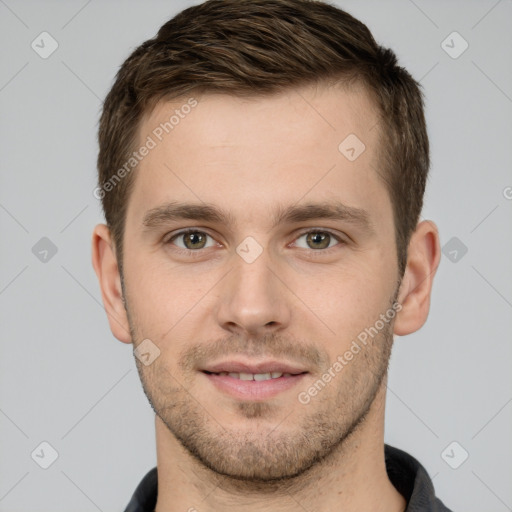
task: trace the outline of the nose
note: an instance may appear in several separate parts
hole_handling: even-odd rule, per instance
[[[275,276],[279,273],[269,260],[266,250],[252,263],[247,262],[237,254],[233,255],[232,269],[222,281],[219,291],[219,300],[217,310],[217,321],[222,328],[234,334],[256,336],[263,336],[283,329],[289,325],[291,317],[291,307],[289,293],[279,278]]]

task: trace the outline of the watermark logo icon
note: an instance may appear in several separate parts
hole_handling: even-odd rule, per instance
[[[469,46],[468,42],[463,38],[461,34],[456,31],[452,31],[441,43],[441,48],[453,59],[457,59],[466,51]]]
[[[43,59],[49,58],[57,49],[59,45],[52,35],[45,31],[43,31],[32,41],[31,46],[34,51]]]
[[[349,161],[353,162],[365,151],[366,147],[364,143],[354,134],[350,134],[339,144],[338,149]]]
[[[51,260],[58,250],[57,246],[47,237],[42,237],[32,248],[32,252],[42,263],[46,263]]]
[[[51,444],[46,441],[43,441],[35,448],[31,454],[31,458],[43,469],[47,469],[56,461],[59,456],[57,451]]]
[[[237,246],[236,251],[239,256],[245,261],[250,264],[254,262],[263,252],[263,248],[252,236],[247,237]]]
[[[146,366],[148,366],[157,359],[160,355],[160,350],[156,344],[149,339],[144,339],[137,347],[134,351],[134,355]]]
[[[441,454],[441,458],[453,469],[457,469],[468,459],[469,453],[457,441],[453,441],[443,450]]]
[[[468,247],[457,237],[453,237],[442,247],[442,253],[453,263],[457,263],[465,256],[468,251]]]

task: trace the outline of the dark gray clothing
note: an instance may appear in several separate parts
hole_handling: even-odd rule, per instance
[[[385,444],[385,460],[388,477],[397,490],[403,495],[407,502],[406,512],[451,512],[435,495],[432,481],[424,468],[414,457],[403,451]],[[158,485],[157,480],[157,468],[155,467],[148,472],[139,484],[128,505],[124,512],[154,512],[157,500]]]

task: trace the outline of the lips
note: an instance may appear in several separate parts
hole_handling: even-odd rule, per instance
[[[209,365],[201,371],[218,390],[237,399],[259,401],[269,399],[278,394],[294,387],[309,373],[305,368],[287,362],[271,361],[256,363],[247,363],[239,361],[226,361]]]
[[[278,372],[274,372],[256,373],[257,374],[242,372],[225,372],[227,371],[218,373],[204,372],[211,375],[228,376],[240,380],[248,381],[253,380],[258,381],[262,381],[284,377],[290,377],[293,375],[289,373]]]
[[[223,373],[252,374],[252,375],[277,373],[295,375],[308,372],[305,368],[284,362],[273,361],[269,361],[258,363],[243,363],[239,361],[227,361],[209,365],[202,369],[203,372],[218,374]]]

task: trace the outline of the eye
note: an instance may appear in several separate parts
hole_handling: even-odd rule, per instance
[[[342,241],[339,238],[329,232],[325,231],[318,230],[315,230],[304,233],[296,239],[295,245],[301,248],[317,250],[326,249],[330,248],[340,243]],[[304,240],[301,242],[302,238]]]
[[[216,245],[213,239],[211,236],[204,232],[196,230],[188,230],[177,234],[168,239],[167,243],[176,245],[178,248],[186,250],[198,250]]]

